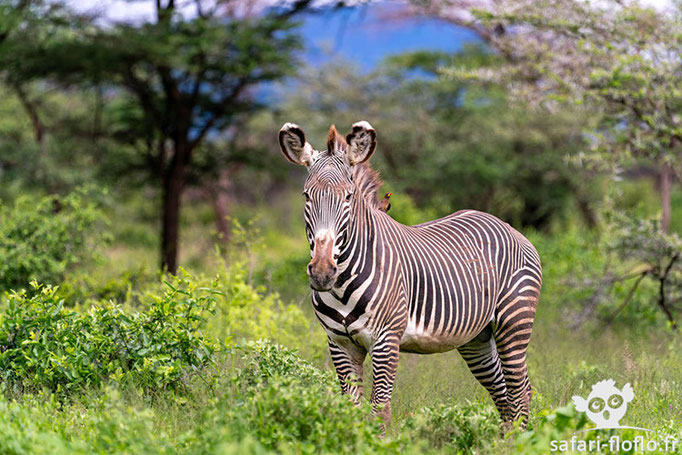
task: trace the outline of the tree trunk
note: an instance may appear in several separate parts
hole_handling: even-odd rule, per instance
[[[672,167],[668,162],[662,164],[660,171],[660,190],[662,213],[662,218],[661,227],[662,231],[666,233],[668,232],[671,218],[671,198],[672,176]]]
[[[189,145],[182,143],[176,143],[173,158],[169,164],[169,167],[164,176],[163,188],[162,215],[161,252],[161,269],[175,275],[177,270],[178,262],[179,222],[180,218],[181,198],[185,183],[185,171],[189,156]]]
[[[179,231],[180,201],[182,186],[177,176],[168,175],[165,180],[163,191],[162,222],[161,255],[161,269],[170,273],[175,274],[177,270],[177,262]]]

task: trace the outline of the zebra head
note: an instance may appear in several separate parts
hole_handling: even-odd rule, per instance
[[[348,240],[348,233],[355,190],[353,179],[353,170],[354,166],[368,160],[376,148],[376,132],[368,122],[363,121],[353,124],[352,131],[344,139],[332,125],[329,131],[326,150],[322,151],[315,150],[306,140],[303,130],[295,124],[287,123],[279,131],[279,141],[282,152],[287,159],[293,163],[306,166],[309,173],[304,185],[306,234],[310,245],[312,259],[307,268],[311,288],[318,291],[329,291],[333,286],[339,273],[338,260]]]

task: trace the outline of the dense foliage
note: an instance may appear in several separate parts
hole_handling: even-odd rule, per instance
[[[571,0],[523,1],[497,1],[471,9],[470,2],[454,0],[442,1],[425,2],[429,11],[454,22],[473,28],[502,58],[505,63],[493,71],[489,68],[473,70],[456,65],[449,67],[449,75],[466,78],[470,77],[504,83],[509,92],[525,101],[550,107],[550,112],[556,109],[557,100],[586,107],[586,112],[598,113],[598,121],[587,130],[589,142],[571,158],[587,167],[606,168],[617,174],[634,165],[654,167],[659,175],[662,213],[661,228],[667,232],[671,219],[671,187],[682,150],[682,121],[678,113],[682,105],[682,62],[679,57],[682,46],[682,9],[678,3],[661,4],[658,9],[645,2],[633,1],[576,2]],[[461,14],[470,9],[471,15]]]
[[[590,315],[596,312],[606,324],[610,324],[629,305],[634,301],[640,312],[640,319],[644,320],[644,314],[651,314],[653,308],[657,307],[665,317],[669,325],[675,330],[679,327],[674,313],[681,299],[680,292],[682,288],[682,271],[679,260],[682,255],[682,242],[676,233],[669,234],[661,231],[659,218],[644,218],[633,213],[625,213],[612,210],[606,211],[607,228],[604,236],[594,249],[604,255],[603,271],[599,272],[594,267],[585,273],[583,287],[590,289],[591,294],[585,301],[584,313]]]
[[[211,392],[195,385],[196,399],[201,400],[201,410],[193,411],[189,403],[180,404],[174,412],[190,413],[193,421],[175,432],[157,429],[164,410],[140,403],[125,405],[126,399],[121,389],[110,387],[82,402],[58,403],[46,396],[26,396],[21,404],[0,397],[0,451],[9,454],[125,453],[134,454],[164,453],[187,454],[336,453],[430,453],[546,453],[551,440],[569,439],[574,431],[586,428],[585,414],[576,413],[572,406],[541,411],[531,430],[506,441],[499,437],[498,419],[492,404],[442,404],[418,409],[385,438],[381,438],[381,425],[371,415],[367,404],[357,407],[348,399],[339,395],[334,375],[320,370],[299,357],[294,351],[267,342],[257,341],[234,347],[218,373],[216,387]],[[663,434],[676,435],[668,429]],[[598,437],[593,433],[589,439]]]
[[[374,71],[362,73],[352,62],[332,63],[325,67],[306,71],[297,91],[291,95],[276,120],[259,128],[275,129],[284,121],[296,121],[312,134],[314,146],[321,147],[331,119],[343,130],[360,119],[369,118],[378,133],[379,152],[372,159],[396,195],[407,194],[420,208],[431,208],[441,216],[460,208],[472,208],[486,211],[494,208],[496,214],[516,226],[546,229],[569,210],[577,210],[589,226],[596,222],[591,205],[596,191],[571,167],[564,164],[564,158],[583,144],[582,128],[590,122],[589,116],[567,109],[549,118],[545,114],[511,102],[498,86],[438,78],[439,71],[446,65],[456,65],[474,69],[496,67],[497,59],[483,47],[471,45],[455,54],[419,52],[392,57]],[[310,111],[324,114],[311,116]]]
[[[50,283],[62,282],[65,272],[72,266],[92,256],[91,246],[106,239],[106,237],[95,232],[102,214],[92,199],[82,192],[77,192],[65,197],[52,196],[39,198],[26,195],[18,198],[10,205],[0,204],[0,290],[19,289],[28,285],[31,280]]]
[[[162,296],[153,298],[148,309],[142,312],[126,312],[117,304],[94,306],[83,313],[64,307],[64,300],[60,298],[56,288],[32,282],[31,289],[9,293],[0,313],[0,380],[5,391],[32,390],[45,390],[53,392],[69,392],[91,386],[97,387],[110,381],[135,384],[149,391],[183,386],[192,374],[201,373],[204,368],[211,364],[217,346],[197,331],[208,313],[212,312],[216,302],[217,282],[210,288],[197,288],[186,278],[177,278],[167,283],[168,289]]]

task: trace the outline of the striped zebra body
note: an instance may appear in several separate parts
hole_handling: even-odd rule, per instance
[[[376,173],[354,157],[364,149],[374,149],[374,130],[362,121],[344,141],[332,127],[326,152],[315,152],[310,146],[309,174],[305,184],[305,219],[312,260],[308,267],[311,283],[315,313],[328,335],[330,351],[343,391],[359,401],[362,392],[362,364],[368,353],[371,357],[373,381],[371,401],[387,421],[390,417],[390,401],[400,350],[425,354],[458,349],[474,375],[490,394],[505,422],[527,416],[531,393],[525,359],[541,285],[540,259],[530,242],[510,226],[492,215],[471,210],[463,210],[441,219],[414,226],[405,226],[395,221],[381,209],[375,193],[381,184]],[[280,132],[283,153],[291,160],[296,151],[284,143]],[[309,145],[302,139],[299,147],[304,150]]]

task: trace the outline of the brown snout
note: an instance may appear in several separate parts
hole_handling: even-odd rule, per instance
[[[335,262],[332,256],[334,243],[330,235],[326,235],[315,239],[314,255],[307,268],[311,288],[318,291],[327,291],[331,289],[336,279],[338,270]]]

